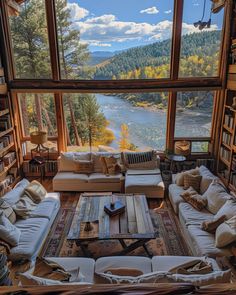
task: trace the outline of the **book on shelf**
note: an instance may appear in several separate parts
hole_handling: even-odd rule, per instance
[[[1,158],[0,163],[0,173],[4,171],[5,166],[3,161]]]
[[[231,136],[232,138],[231,134],[230,134],[227,132],[223,131],[222,135],[222,139],[223,143],[224,143],[230,146],[231,142]]]
[[[45,173],[48,174],[55,175],[57,173],[58,169],[58,164],[56,160],[50,160],[45,163]],[[32,172],[32,174],[37,173],[39,174],[40,172],[40,167],[39,167],[35,165],[30,164],[30,161],[24,161],[23,164],[23,170],[24,174],[29,174],[29,176]]]
[[[235,172],[236,172],[236,155],[234,155],[232,159],[232,165],[231,169]]]
[[[230,160],[230,151],[226,149],[223,147],[221,147],[220,150],[220,154],[221,158],[222,158],[229,162]]]
[[[6,98],[0,98],[0,110],[4,110],[9,108],[8,101],[8,99]]]
[[[232,172],[230,177],[230,181],[231,185],[234,185],[232,186],[236,187],[236,172]]]
[[[9,129],[10,127],[11,129],[11,120],[10,115],[6,115],[1,117],[0,118],[0,131],[5,131]]]
[[[11,175],[7,175],[5,179],[0,182],[0,197],[1,197],[5,194],[10,190],[10,187],[9,186],[14,182],[15,178]]]
[[[10,152],[8,153],[3,157],[3,161],[5,166],[9,166],[16,158],[16,153],[14,152]]]
[[[224,123],[228,128],[232,129],[234,125],[234,119],[233,115],[229,114],[225,114]]]

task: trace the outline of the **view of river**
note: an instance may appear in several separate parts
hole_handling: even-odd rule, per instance
[[[120,136],[120,126],[124,123],[128,125],[129,129],[129,136],[130,142],[141,148],[150,147],[162,150],[164,151],[166,135],[166,112],[161,110],[152,110],[140,107],[136,107],[127,101],[117,96],[111,96],[99,94],[96,94],[97,100],[106,118],[110,123],[109,128],[114,132],[116,139],[110,146],[117,148]],[[192,112],[188,111],[189,112],[179,113],[176,120],[176,136],[190,136],[192,137],[196,136],[209,136],[211,118],[211,114],[204,112],[199,113],[196,111]]]

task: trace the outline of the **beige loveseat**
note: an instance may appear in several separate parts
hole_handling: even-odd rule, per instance
[[[137,163],[131,162],[139,158],[145,157],[145,153],[118,153],[100,152],[89,154],[91,153],[75,152],[65,152],[67,153],[62,153],[58,160],[58,172],[53,179],[53,191],[67,191],[90,192],[114,192],[137,193],[143,193],[148,197],[155,197],[164,198],[164,183],[163,183],[159,167],[160,158],[155,153],[151,161]],[[104,174],[102,164],[100,158],[102,156],[104,157],[115,156],[124,168],[123,173],[118,173],[114,175],[110,175]],[[87,174],[74,173],[75,169],[75,164],[74,160],[92,160],[94,169],[93,173]]]
[[[200,256],[207,256],[211,257],[224,256],[232,256],[231,247],[232,245],[220,248],[215,246],[216,244],[215,234],[204,231],[201,227],[203,221],[210,221],[214,220],[216,211],[214,215],[209,209],[209,203],[203,210],[199,211],[194,208],[179,195],[185,191],[183,187],[176,184],[176,179],[174,176],[174,183],[169,186],[169,199],[175,212],[178,216],[185,238],[188,244],[192,251],[193,255]],[[202,177],[200,185],[200,195],[207,200],[208,189],[210,185],[213,185],[212,181],[217,179],[219,181],[219,179],[208,170],[204,165],[199,168],[199,172]],[[219,208],[225,204],[226,200],[232,198],[225,190],[219,182],[219,186],[221,192],[221,196],[215,194],[214,198],[212,202],[220,202]],[[235,209],[235,216],[236,214],[236,206]]]
[[[203,257],[175,256],[154,256],[152,259],[139,256],[114,256],[112,257],[103,257],[96,260],[89,258],[65,257],[67,258],[50,257],[49,260],[57,263],[63,267],[67,271],[80,268],[79,269],[80,276],[73,282],[45,281],[40,279],[37,283],[42,284],[52,284],[56,285],[71,284],[82,284],[127,283],[161,283],[165,282],[172,283],[190,283],[196,286],[202,286],[217,283],[230,283],[231,271],[221,271],[215,260]],[[199,261],[204,261],[210,264],[212,268],[212,272],[205,274],[193,274],[181,275],[174,272],[170,273],[170,269],[177,268],[190,263],[195,264]],[[104,278],[105,272],[109,269],[122,269],[134,269],[139,270],[142,274],[138,277],[126,277],[109,276]],[[33,267],[24,274],[19,275],[20,283],[24,286],[35,284],[38,278],[32,277],[34,267]]]

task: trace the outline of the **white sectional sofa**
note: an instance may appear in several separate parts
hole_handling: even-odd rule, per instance
[[[103,257],[96,260],[96,261],[90,258],[72,258],[63,257],[65,258],[51,257],[46,259],[55,262],[62,266],[67,271],[78,268],[82,276],[82,279],[69,283],[71,282],[48,281],[47,284],[61,285],[66,284],[92,284],[117,283],[117,281],[111,282],[109,279],[104,281],[103,274],[109,269],[136,269],[142,272],[141,279],[137,279],[136,283],[178,283],[182,282],[186,283],[190,283],[196,286],[202,286],[217,283],[230,283],[231,271],[221,271],[215,260],[210,258],[201,257],[179,256],[155,256],[151,259],[146,257],[136,256],[115,256],[111,257]],[[180,275],[168,272],[172,269],[187,263],[191,263],[196,260],[205,261],[210,264],[212,268],[212,272],[205,274],[189,275],[191,274],[184,275]],[[20,275],[20,281],[23,286],[27,286],[32,285],[32,278],[34,267],[33,267],[26,272]],[[132,277],[124,277],[124,281],[119,282],[128,284],[126,283],[132,282]]]
[[[20,238],[19,242],[17,246],[12,248],[8,257],[12,261],[17,261],[26,260],[33,261],[36,257],[44,241],[59,210],[60,206],[60,197],[59,193],[53,193],[47,193],[44,200],[39,203],[36,208],[31,214],[29,218],[25,219],[18,218],[14,225],[21,231]],[[29,180],[23,179],[16,185],[14,189],[9,192],[2,197],[8,204],[13,205],[18,201],[23,193],[25,188],[29,184]]]
[[[135,164],[131,164],[127,166],[124,162],[124,156],[120,153],[99,152],[90,154],[91,153],[75,152],[68,152],[61,154],[58,160],[58,172],[53,179],[53,191],[67,191],[90,192],[114,192],[137,193],[143,193],[148,197],[154,197],[163,198],[165,190],[159,167],[160,157],[156,155],[154,163],[151,163],[151,170],[145,163]],[[110,156],[114,156],[118,158],[120,162],[126,169],[124,169],[123,174],[119,173],[114,175],[108,175],[104,174],[100,158],[102,156],[108,157]],[[75,168],[74,159],[79,160],[92,160],[94,164],[94,169],[93,173],[85,174],[74,173]]]
[[[205,208],[201,212],[195,209],[180,196],[181,193],[184,192],[184,188],[174,183],[169,186],[169,199],[175,212],[178,216],[184,235],[187,242],[192,251],[193,255],[200,256],[207,256],[211,257],[224,256],[232,256],[231,245],[223,248],[217,248],[215,245],[215,234],[210,233],[201,229],[201,225],[203,221],[210,221],[214,219],[214,214],[213,214]],[[199,169],[200,174],[202,177],[200,188],[200,194],[203,195],[207,190],[210,185],[214,179],[218,179],[215,175],[210,172],[205,166],[201,166]],[[175,183],[175,176],[174,181]]]

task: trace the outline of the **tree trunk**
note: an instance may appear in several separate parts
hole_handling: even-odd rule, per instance
[[[41,130],[39,131],[43,130],[42,114],[42,108],[39,94],[35,94],[34,97],[35,95],[35,101],[36,115],[36,119],[38,123],[38,130]]]
[[[24,135],[29,135],[30,131],[29,121],[27,107],[26,98],[26,94],[21,94],[20,98],[21,104],[21,113],[23,124]]]
[[[75,136],[76,145],[78,146],[82,146],[82,141],[78,133],[77,126],[76,127],[76,122],[74,114],[72,102],[70,96],[68,96],[67,99],[67,101],[69,108],[71,119],[72,128],[73,128]]]

